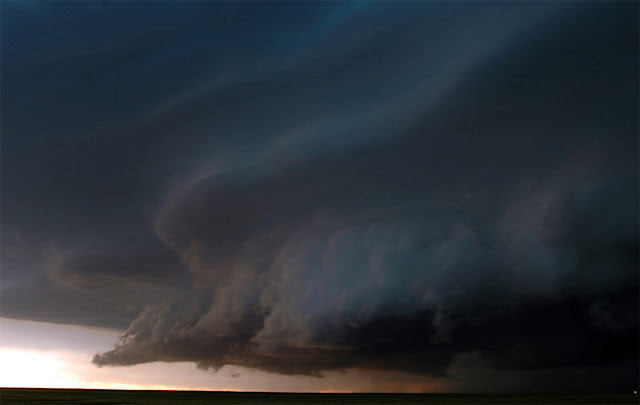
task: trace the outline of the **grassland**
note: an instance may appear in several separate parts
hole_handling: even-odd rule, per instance
[[[524,394],[506,395],[482,394],[317,394],[225,392],[165,391],[85,390],[59,389],[29,389],[1,388],[0,393],[0,401],[1,405],[18,404],[24,405],[39,404],[92,404],[108,405],[169,404],[183,405],[208,404],[230,405],[235,404],[295,404],[306,405],[337,404],[358,404],[362,405],[385,404],[510,404],[518,405],[533,404],[638,404],[638,396],[631,394],[561,395]]]

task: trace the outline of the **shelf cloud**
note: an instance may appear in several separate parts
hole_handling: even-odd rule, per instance
[[[122,329],[119,343],[92,358],[98,367],[188,361],[208,370],[233,365],[281,374],[319,376],[332,370],[393,370],[435,377],[465,376],[461,388],[483,379],[471,370],[465,374],[464,358],[495,370],[567,374],[567,367],[617,373],[619,379],[603,378],[606,387],[566,382],[577,390],[624,389],[638,381],[638,4],[634,3],[287,3],[119,3],[3,3],[2,126],[2,317]],[[517,385],[526,389],[554,389],[560,382],[542,378]]]

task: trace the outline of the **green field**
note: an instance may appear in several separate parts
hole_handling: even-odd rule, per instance
[[[317,394],[225,392],[165,391],[85,390],[59,389],[27,389],[1,388],[0,393],[0,401],[1,405],[14,404],[98,404],[104,405],[163,404],[518,404],[638,404],[638,396],[631,394],[590,394],[586,395],[556,394],[512,394],[506,395],[484,394]]]

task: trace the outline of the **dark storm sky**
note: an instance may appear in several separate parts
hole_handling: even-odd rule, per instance
[[[92,359],[98,365],[127,365],[157,361],[191,361],[206,369],[229,364],[289,375],[316,375],[340,369],[393,370],[440,377],[469,355],[491,369],[543,372],[543,381],[519,381],[519,389],[633,390],[638,384],[638,149],[638,2],[240,2],[2,2],[1,83],[1,203],[2,317],[123,329],[122,341]],[[461,387],[482,383],[483,376],[469,374]],[[595,378],[580,380],[579,370],[597,370]]]

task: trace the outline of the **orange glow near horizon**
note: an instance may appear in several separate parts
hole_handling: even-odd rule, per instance
[[[259,374],[253,376],[266,380],[252,388],[248,386],[242,387],[225,384],[223,379],[221,386],[214,387],[135,383],[114,381],[114,376],[109,376],[87,373],[85,367],[96,369],[93,365],[85,364],[79,369],[77,356],[63,352],[19,349],[13,348],[0,348],[0,387],[13,388],[55,388],[88,389],[143,390],[207,391],[231,391],[314,392],[325,393],[384,392],[410,392],[414,393],[437,392],[447,392],[448,384],[438,380],[428,382],[410,381],[402,382],[387,373],[367,375],[336,373],[327,375],[325,381],[329,387],[320,385],[323,379],[304,377],[282,377],[283,381],[278,381],[278,376],[263,376]],[[293,378],[300,382],[293,390],[292,381],[284,382]],[[125,381],[128,376],[123,373],[122,377]]]
[[[98,367],[91,362],[92,355],[104,350],[117,341],[119,334],[115,331],[5,319],[0,317],[2,329],[0,335],[0,387],[29,388],[60,388],[93,389],[204,391],[267,392],[307,392],[330,393],[375,392],[447,392],[451,390],[451,381],[443,378],[433,378],[394,371],[349,369],[322,373],[323,377],[279,375],[233,365],[228,365],[217,371],[198,369],[193,363],[185,362],[168,363],[156,362],[124,367]],[[46,336],[47,340],[38,340],[39,336]]]

